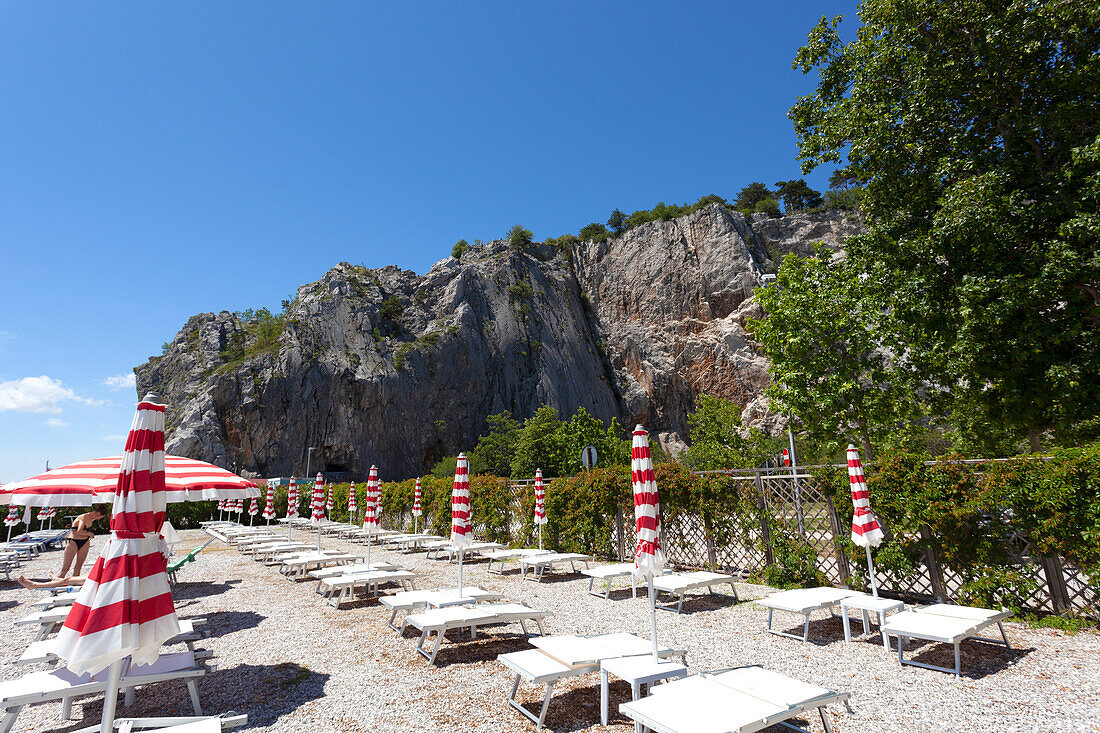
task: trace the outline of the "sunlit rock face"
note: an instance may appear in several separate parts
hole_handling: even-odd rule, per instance
[[[391,266],[375,270],[343,263],[300,289],[281,321],[264,335],[233,313],[201,314],[188,319],[165,353],[136,368],[139,393],[155,388],[170,400],[168,451],[267,476],[304,472],[307,448],[314,445],[313,469],[362,473],[376,463],[390,480],[421,474],[442,457],[473,446],[489,415],[507,410],[521,420],[546,403],[567,417],[580,407],[605,420],[617,416],[626,429],[642,422],[671,452],[684,448],[687,416],[701,392],[731,399],[744,407],[753,423],[772,430],[781,424],[761,396],[767,382],[767,362],[745,329],[747,319],[761,316],[752,292],[785,253],[807,254],[818,241],[837,251],[859,224],[836,213],[749,220],[716,204],[683,217],[641,225],[608,242],[579,242],[564,252],[541,244],[517,254],[501,241],[468,248],[460,260],[444,259],[423,276]]]

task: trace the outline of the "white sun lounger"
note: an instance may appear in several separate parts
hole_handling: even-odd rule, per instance
[[[591,577],[587,591],[589,594],[608,599],[614,580],[629,577],[631,584],[632,597],[637,597],[637,586],[633,563],[616,563],[586,568],[580,571],[583,575]],[[599,580],[605,583],[603,593],[598,592],[593,589],[594,582]]]
[[[468,558],[473,555],[482,555],[492,551],[498,550],[504,547],[501,543],[484,541],[475,541],[463,547],[462,550],[464,557]],[[444,545],[432,548],[428,551],[427,556],[430,559],[440,559],[445,556],[449,562],[455,562],[457,557],[458,551],[454,544],[448,541]]]
[[[57,639],[44,639],[31,642],[19,659],[13,662],[14,664],[55,663],[59,660],[55,650]],[[195,628],[192,619],[178,619],[180,633],[164,642],[165,646],[181,643],[186,644],[190,651],[194,651],[194,643],[203,637]]]
[[[72,606],[79,595],[79,589],[48,596],[31,602],[30,607],[43,610],[48,610],[63,607]]]
[[[15,621],[13,625],[20,625],[37,626],[33,637],[34,641],[45,639],[54,633],[64,622],[71,610],[71,606],[55,608],[33,612]]]
[[[407,617],[399,628],[395,623],[397,613],[402,611],[408,614],[419,609],[436,608],[491,602],[503,598],[502,594],[486,590],[476,586],[465,586],[460,596],[456,588],[436,589],[401,592],[380,598],[380,604],[392,611],[386,625],[403,634]]]
[[[732,591],[732,596],[735,602],[739,602],[733,576],[705,571],[683,573],[671,573],[655,577],[653,583],[654,589],[658,596],[663,592],[679,599],[674,606],[671,602],[667,604],[655,603],[656,607],[675,611],[680,614],[686,594],[691,591],[706,588],[711,595],[715,595],[714,586],[728,584]]]
[[[953,672],[957,677],[961,677],[960,653],[960,642],[969,639],[1003,645],[1007,648],[1011,648],[1003,627],[1003,622],[1011,613],[1006,610],[996,610],[941,604],[936,604],[926,607],[902,612],[889,617],[882,631],[885,635],[898,637],[898,663],[940,671]],[[904,643],[911,638],[954,645],[955,669],[904,659],[903,655]],[[977,635],[981,630],[995,623],[1001,634],[1001,640]]]
[[[357,588],[365,588],[368,594],[377,595],[379,586],[391,583],[396,583],[406,590],[415,590],[415,582],[416,574],[409,571],[384,571],[378,570],[324,578],[319,581],[317,592],[323,596],[326,602],[338,609],[343,601],[350,599],[354,595]]]
[[[591,556],[578,553],[547,553],[543,554],[518,558],[521,569],[521,578],[541,582],[544,572],[548,567],[552,572],[557,565],[568,562],[571,566],[573,574],[578,572],[576,565],[582,561],[587,569]]]
[[[103,670],[94,676],[75,675],[66,668],[30,673],[18,679],[0,682],[0,707],[4,712],[0,727],[0,733],[9,733],[24,705],[63,700],[62,718],[67,718],[72,699],[79,696],[105,693],[108,683],[109,669]],[[197,654],[191,651],[162,655],[152,664],[140,666],[123,665],[120,688],[126,689],[128,697],[132,688],[141,685],[171,680],[183,680],[187,686],[195,714],[202,715],[196,680],[206,674],[206,668]]]
[[[486,568],[486,572],[503,575],[504,567],[505,562],[516,561],[523,557],[538,555],[549,554],[551,551],[534,548],[521,548],[519,549],[501,549],[488,552],[484,555],[488,560],[488,564]],[[493,568],[493,563],[499,563],[499,567],[495,570]]]
[[[514,672],[515,676],[508,700],[509,705],[536,723],[536,731],[542,728],[555,685],[560,679],[598,672],[603,660],[628,656],[646,655],[651,653],[651,641],[626,633],[616,633],[591,636],[544,636],[532,641],[537,648],[497,656],[499,661]],[[516,698],[521,680],[537,685],[545,686],[544,697],[539,716],[535,715],[519,704]],[[660,646],[657,655],[663,659],[679,655],[686,662],[686,651]]]
[[[348,564],[358,559],[356,556],[347,553],[337,554],[328,554],[321,552],[314,552],[283,559],[280,569],[281,573],[292,579],[304,578],[308,570]]]
[[[755,666],[697,675],[653,687],[649,697],[621,704],[619,709],[623,714],[656,733],[752,733],[777,725],[788,725],[784,721],[818,711],[825,731],[830,733],[831,725],[824,713],[824,706],[838,702],[847,703],[850,693],[839,693]]]
[[[448,630],[470,628],[470,639],[476,638],[477,627],[482,626],[519,623],[524,634],[529,634],[526,624],[529,621],[535,622],[540,634],[544,634],[542,620],[549,615],[548,611],[537,610],[517,603],[489,603],[473,606],[455,606],[433,609],[409,615],[405,618],[406,625],[412,626],[421,632],[416,651],[428,659],[429,664],[433,664],[443,639]],[[436,639],[430,653],[423,645],[434,633]]]
[[[326,578],[334,577],[356,573],[377,571],[380,570],[403,570],[404,568],[385,562],[372,562],[368,564],[364,562],[337,566],[308,571],[308,575],[312,578],[319,580]]]
[[[768,608],[767,632],[774,634],[800,640],[804,642],[808,641],[808,634],[810,617],[813,612],[828,609],[834,615],[833,609],[838,607],[841,599],[861,594],[855,591],[829,587],[815,587],[782,591],[755,602]],[[804,634],[800,637],[790,633],[772,629],[773,613],[777,610],[804,615]]]

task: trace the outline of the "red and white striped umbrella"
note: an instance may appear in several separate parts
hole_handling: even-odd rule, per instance
[[[348,505],[348,509],[349,517],[354,517],[357,513],[357,502],[356,487],[354,481],[352,481],[349,486]]]
[[[543,483],[543,478],[541,468],[536,470],[535,479],[535,500],[536,498],[534,521],[538,527],[539,539],[539,549],[542,549],[543,545],[542,527],[547,521],[545,509],[545,489]]]
[[[258,500],[257,498],[252,498],[248,513],[250,516],[254,516],[259,513]]]
[[[636,525],[635,574],[649,576],[661,574],[665,565],[665,557],[660,545],[660,512],[658,491],[648,441],[648,434],[642,426],[638,424],[633,433],[632,456],[632,478]]]
[[[135,665],[148,664],[156,659],[163,643],[180,632],[166,573],[167,548],[161,535],[166,508],[164,438],[165,408],[154,395],[148,395],[138,406],[128,437],[115,492],[110,538],[92,568],[55,642],[55,653],[67,661],[68,668],[77,674],[94,673],[128,656]],[[114,701],[109,690],[103,716],[113,718]],[[120,669],[114,664],[112,674]]]
[[[640,424],[633,430],[632,457],[631,466],[636,525],[636,543],[634,565],[634,575],[647,577],[651,616],[651,626],[654,660],[657,660],[655,593],[653,586],[653,577],[662,573],[666,563],[660,540],[660,513],[659,496],[649,447],[648,434]]]
[[[10,527],[20,523],[21,522],[19,510],[19,507],[13,504],[9,506],[8,514],[4,520],[4,525]]]
[[[289,481],[287,503],[287,509],[286,516],[289,518],[298,516],[299,501],[298,503],[298,491],[295,480],[292,476]]]
[[[418,517],[422,516],[422,510],[421,501],[422,497],[421,478],[417,477],[414,492],[414,501],[412,511],[413,516]]]
[[[40,521],[44,519],[49,519],[55,516],[57,511],[56,507],[45,507],[47,508],[40,509],[37,516]]]
[[[852,524],[851,539],[857,545],[865,548],[868,562],[868,569],[873,595],[877,596],[877,585],[870,548],[879,546],[884,536],[875,516],[870,508],[869,493],[858,451],[851,443],[847,449],[847,460],[852,501],[854,510]]]
[[[330,484],[328,487],[328,492],[326,506],[326,516],[331,517],[334,509],[334,485]]]
[[[545,489],[543,483],[543,477],[541,469],[537,469],[535,475],[535,482],[534,486],[535,494],[535,509],[534,522],[539,525],[546,524],[547,520],[545,509]]]
[[[276,514],[274,503],[275,486],[273,483],[269,482],[267,489],[265,508],[263,512],[262,517],[269,522],[271,519],[275,518]]]
[[[311,507],[312,512],[311,517],[311,521],[316,525],[320,525],[325,519],[324,507],[325,497],[325,481],[323,475],[318,473],[313,489]]]
[[[365,506],[362,527],[369,534],[376,533],[380,528],[380,514],[378,500],[378,495],[380,492],[377,466],[372,465],[369,471]]]
[[[468,461],[464,454],[460,454],[457,459],[455,476],[452,491],[451,507],[452,511],[452,529],[450,538],[452,543],[458,550],[458,562],[459,576],[458,591],[461,596],[463,588],[463,575],[462,571],[463,555],[463,548],[473,542],[471,502],[470,498],[468,468]]]
[[[89,506],[98,502],[111,501],[121,472],[122,455],[84,461],[54,469],[22,481],[7,485],[4,490],[12,493],[11,503],[27,506]],[[230,472],[208,463],[187,458],[165,455],[165,498],[168,503],[222,499],[241,499],[259,496],[259,486]]]

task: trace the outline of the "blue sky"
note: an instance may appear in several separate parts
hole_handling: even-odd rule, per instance
[[[542,239],[606,220],[610,210],[649,208],[658,201],[682,203],[713,192],[730,198],[746,183],[799,177],[795,136],[785,112],[813,83],[790,68],[793,54],[821,14],[855,16],[855,3],[480,3],[471,7],[448,3],[1,3],[0,14],[0,255],[4,266],[0,310],[0,482],[19,480],[45,467],[119,452],[136,396],[127,375],[173,336],[192,313],[273,306],[341,260],[376,267],[394,264],[422,273],[460,238],[490,240],[520,222]],[[830,169],[807,177],[822,190]]]

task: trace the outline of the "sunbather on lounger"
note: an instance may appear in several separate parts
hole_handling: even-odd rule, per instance
[[[25,588],[30,589],[56,588],[70,586],[80,586],[86,581],[87,576],[74,575],[60,578],[54,578],[48,581],[33,581],[20,574],[16,580],[21,585]]]

